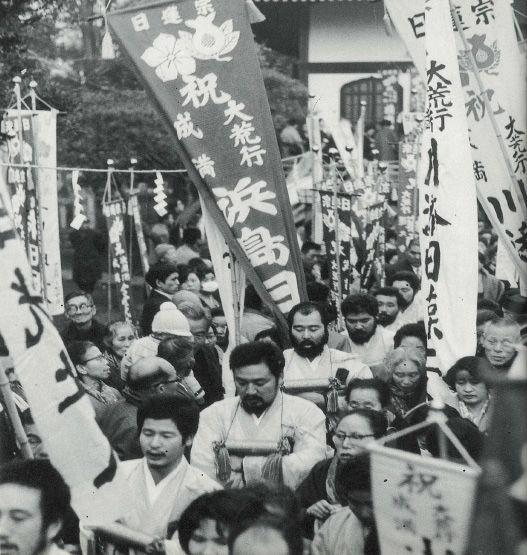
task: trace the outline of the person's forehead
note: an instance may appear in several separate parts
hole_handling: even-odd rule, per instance
[[[39,513],[40,515],[41,491],[35,488],[13,483],[0,484],[0,506],[10,510],[21,510],[29,512],[33,514]]]
[[[68,300],[67,304],[71,306],[72,305],[76,305],[78,306],[82,304],[89,304],[88,298],[83,295],[79,295]]]
[[[366,424],[369,428],[369,421],[365,418],[359,414],[350,414],[342,419],[339,423],[337,427],[336,431],[352,431],[358,427],[362,427]]]
[[[178,272],[174,272],[168,276],[165,281],[177,279],[179,276]]]
[[[382,303],[392,302],[397,303],[397,297],[394,295],[389,295],[379,294],[375,296],[378,302],[384,302]]]
[[[226,323],[226,317],[221,315],[217,315],[219,316],[215,316],[212,318],[212,322],[215,324],[222,324]]]
[[[148,429],[160,433],[180,433],[174,421],[170,419],[160,419],[146,418],[142,428],[143,430]]]
[[[520,334],[517,328],[513,326],[509,326],[499,327],[492,325],[490,325],[487,331],[486,336],[487,339],[507,339],[511,341],[518,341],[520,338]]]
[[[129,324],[123,324],[115,329],[114,333],[114,337],[116,337],[122,335],[133,335],[134,333],[133,329],[132,328]]]
[[[198,320],[192,320],[188,319],[191,333],[195,333],[199,331],[208,330],[208,323],[206,319]]]
[[[302,314],[299,312],[295,314],[293,321],[293,325],[322,325],[322,320],[321,315],[318,311],[314,311],[309,314]]]
[[[273,376],[269,368],[265,362],[261,362],[256,364],[246,366],[234,369],[233,373],[235,378],[239,379],[248,380],[255,380],[267,378]]]
[[[355,319],[359,320],[373,318],[373,317],[374,316],[367,312],[361,312],[357,313],[351,313],[346,316],[347,317],[345,318],[350,320]]]
[[[423,342],[420,338],[413,336],[407,336],[402,338],[400,345],[402,347],[422,347],[424,348],[425,346]]]
[[[393,282],[393,287],[400,288],[411,288],[411,286],[409,282],[404,280],[397,280]]]
[[[405,361],[399,362],[395,367],[394,372],[401,373],[414,373],[419,372],[419,369],[417,365],[412,361],[407,360]]]
[[[85,360],[89,359],[93,357],[96,357],[101,354],[101,353],[100,349],[96,346],[92,346],[87,349],[85,353],[84,358]]]
[[[370,388],[366,388],[360,387],[362,388],[357,388],[350,391],[349,398],[362,399],[372,399],[379,400],[379,393],[376,389]]]

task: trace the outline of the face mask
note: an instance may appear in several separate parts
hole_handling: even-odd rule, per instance
[[[208,281],[202,283],[202,290],[207,293],[213,293],[218,290],[218,283],[215,281]]]

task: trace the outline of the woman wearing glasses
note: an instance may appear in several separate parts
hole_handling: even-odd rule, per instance
[[[110,367],[108,362],[97,346],[88,341],[73,341],[66,346],[70,358],[75,367],[80,384],[86,392],[94,408],[96,416],[96,420],[98,421],[106,407],[114,404],[122,399],[121,394],[115,389],[105,384],[103,380],[109,379],[110,373]]]
[[[313,525],[317,519],[320,524],[332,514],[344,506],[347,506],[345,500],[341,500],[337,494],[335,486],[335,480],[341,466],[356,459],[360,455],[364,454],[368,443],[386,435],[387,429],[387,420],[383,413],[370,409],[358,408],[350,411],[350,413],[342,418],[337,426],[333,437],[336,453],[333,458],[321,461],[315,465],[307,477],[300,485],[297,491],[302,506],[306,511],[304,522],[305,527],[304,532],[306,536],[312,537],[314,532]]]

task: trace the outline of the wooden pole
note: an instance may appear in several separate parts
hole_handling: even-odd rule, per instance
[[[508,172],[518,199],[523,215],[527,220],[527,209],[524,198],[517,179],[515,175],[508,155],[506,146],[498,124],[494,115],[493,109],[491,105],[487,90],[482,81],[481,76],[472,52],[472,48],[469,45],[461,24],[457,11],[454,4],[453,0],[449,0],[450,11],[458,32],[463,44],[464,51],[467,56],[487,111],[489,117],[498,141],[502,155],[507,167]]]
[[[341,265],[340,262],[340,241],[339,226],[338,203],[338,188],[336,170],[336,156],[339,152],[335,149],[330,149],[329,154],[331,155],[330,170],[330,177],[333,189],[333,204],[335,228],[335,260],[337,268],[337,286],[338,300],[336,304],[337,314],[337,321],[339,330],[341,329],[342,321],[342,314],[340,308],[342,301]]]
[[[108,324],[112,321],[111,316],[112,318],[112,260],[111,245],[108,241],[108,294],[107,296],[108,308],[107,312],[108,316]],[[111,202],[111,187],[112,175],[113,167],[114,163],[112,159],[107,160],[108,171],[107,182],[103,197],[103,206],[105,201],[107,202]]]
[[[14,400],[9,381],[6,374],[6,370],[11,367],[7,357],[0,357],[0,390],[2,393],[8,415],[13,427],[17,441],[24,459],[33,459],[33,455]]]
[[[232,294],[233,298],[234,320],[234,346],[238,346],[241,341],[240,309],[239,294],[238,282],[237,282],[235,266],[236,265],[234,253],[229,249],[230,260],[231,280]]]

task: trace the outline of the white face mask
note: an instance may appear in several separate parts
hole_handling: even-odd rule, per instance
[[[212,293],[218,290],[218,283],[215,281],[207,281],[202,283],[202,290],[207,293]]]

